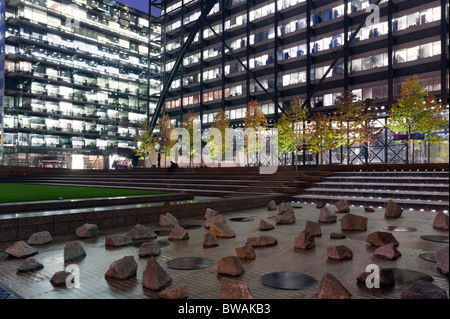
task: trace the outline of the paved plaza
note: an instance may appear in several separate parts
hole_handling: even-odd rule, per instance
[[[153,240],[161,243],[161,255],[156,258],[159,263],[170,275],[174,284],[179,283],[187,285],[188,299],[220,299],[221,277],[217,271],[217,263],[223,257],[236,256],[235,248],[243,246],[249,237],[260,236],[274,236],[278,241],[277,245],[267,247],[255,248],[256,259],[249,261],[243,261],[244,273],[238,277],[229,277],[246,283],[254,297],[258,299],[316,299],[320,281],[325,273],[331,273],[350,291],[353,299],[399,299],[401,294],[411,283],[397,281],[393,288],[369,289],[357,282],[357,278],[369,264],[375,264],[382,268],[390,268],[414,270],[433,277],[433,283],[449,293],[449,282],[447,277],[438,272],[436,263],[419,258],[420,253],[435,252],[449,244],[422,240],[421,235],[441,235],[448,236],[448,232],[437,230],[432,227],[435,212],[405,211],[400,219],[388,219],[384,217],[384,209],[377,209],[372,213],[364,212],[364,208],[352,207],[351,213],[368,217],[367,231],[342,231],[340,220],[345,214],[338,214],[338,222],[329,224],[321,224],[322,235],[315,238],[315,248],[311,250],[302,250],[294,248],[294,240],[304,229],[307,221],[318,221],[319,210],[312,204],[300,204],[304,207],[294,209],[296,219],[295,223],[286,225],[276,225],[272,217],[276,216],[276,211],[268,211],[266,207],[237,211],[223,214],[227,225],[236,232],[236,238],[218,238],[219,247],[203,248],[203,239],[208,230],[203,227],[204,221],[203,216],[178,219],[181,225],[200,225],[200,228],[189,229],[189,240],[169,241],[167,236],[160,236]],[[17,273],[17,269],[24,260],[13,258],[2,252],[14,242],[0,243],[0,285],[25,299],[158,299],[158,293],[144,288],[142,284],[142,277],[148,258],[139,258],[138,251],[139,243],[124,247],[112,249],[105,247],[105,237],[113,234],[124,235],[133,227],[123,227],[100,231],[98,238],[79,240],[75,234],[53,236],[53,242],[42,246],[35,246],[39,252],[34,258],[44,265],[43,269],[27,273]],[[51,286],[50,280],[54,273],[65,269],[63,254],[65,242],[80,240],[87,254],[85,258],[75,262],[80,268],[80,287],[72,289]],[[391,232],[399,243],[398,249],[403,256],[394,261],[376,258],[373,254],[375,248],[365,241],[366,236],[375,231],[383,231],[384,226],[400,226],[416,228],[414,232]],[[262,284],[261,277],[266,274],[281,271],[301,272],[313,277],[318,281],[307,289],[301,290],[287,290],[272,288]],[[133,256],[138,264],[137,277],[125,280],[106,280],[104,276],[112,262],[125,256]],[[166,267],[166,262],[179,257],[204,257],[211,260],[212,264],[206,268],[195,270],[179,270]],[[353,251],[353,258],[345,261],[332,261],[327,258],[327,246],[345,245]],[[258,230],[259,221],[263,219],[276,226],[273,230],[263,232]],[[343,233],[347,238],[338,240],[329,238],[332,232]],[[145,224],[155,230],[164,230],[168,227],[160,227],[158,223]],[[247,222],[235,222],[230,219],[240,217],[255,219]],[[327,205],[330,210],[337,210],[331,205]]]

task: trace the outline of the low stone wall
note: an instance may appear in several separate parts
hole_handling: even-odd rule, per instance
[[[339,164],[331,165],[320,165],[319,168],[320,171],[329,171],[333,172],[346,171],[389,171],[398,170],[396,171],[407,170],[421,171],[430,170],[449,170],[449,163],[432,163],[428,164],[424,163],[414,164],[392,164],[378,163],[380,164],[356,165],[337,165]]]
[[[284,194],[273,194],[275,195],[256,196],[252,196],[218,199],[205,202],[197,202],[174,205],[163,205],[147,207],[132,208],[120,210],[112,208],[105,208],[101,211],[95,211],[95,208],[81,213],[74,213],[46,215],[41,215],[38,213],[34,216],[21,217],[20,214],[13,218],[0,217],[0,242],[7,242],[27,239],[34,233],[42,231],[48,231],[53,235],[62,235],[74,233],[76,229],[86,223],[98,224],[100,230],[104,230],[119,227],[157,222],[161,214],[169,212],[178,218],[203,216],[207,208],[213,209],[222,213],[240,210],[260,207],[264,210],[268,202],[275,200],[278,204],[282,201],[289,201],[292,196]]]
[[[184,193],[169,193],[167,194],[147,195],[137,196],[115,197],[96,198],[88,199],[56,200],[43,201],[0,204],[0,214],[19,213],[38,211],[53,210],[73,209],[97,207],[133,204],[158,202],[167,201],[193,200],[196,195]]]

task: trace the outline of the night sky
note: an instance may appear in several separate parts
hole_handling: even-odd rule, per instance
[[[149,1],[147,0],[117,0],[117,2],[123,3],[129,6],[145,12],[148,13],[149,11]]]

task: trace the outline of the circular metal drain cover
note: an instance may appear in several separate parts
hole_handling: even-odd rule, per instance
[[[172,231],[170,230],[157,230],[154,232],[158,235],[156,236],[169,236]]]
[[[181,270],[192,270],[205,268],[209,266],[213,263],[211,259],[200,257],[181,257],[183,258],[178,258],[168,261],[165,265],[169,268]]]
[[[198,229],[203,227],[201,225],[193,224],[186,224],[184,225],[179,225],[183,228],[187,230]]]
[[[438,242],[445,243],[449,243],[449,236],[435,235],[422,235],[421,238],[428,241]]]
[[[405,269],[396,268],[392,268],[396,282],[410,284],[416,281],[420,280],[428,282],[434,281],[432,277],[422,272]]]
[[[436,257],[434,252],[426,252],[428,253],[423,253],[419,254],[419,258],[423,259],[423,260],[436,263]]]
[[[276,272],[267,274],[261,277],[261,282],[265,285],[274,288],[282,289],[287,290],[301,290],[306,289],[314,285],[317,281],[315,278],[305,274],[296,272],[289,272],[285,271],[283,272]]]
[[[384,229],[383,230],[398,232],[414,232],[418,230],[416,228],[400,226],[386,226],[382,228]]]
[[[237,222],[251,222],[255,220],[254,218],[238,217],[240,218],[231,218],[230,221]]]

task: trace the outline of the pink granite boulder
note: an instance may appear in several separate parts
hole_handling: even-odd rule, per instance
[[[113,262],[110,266],[108,270],[105,274],[105,278],[115,279],[119,279],[124,280],[134,276],[136,276],[138,265],[133,256],[126,256],[122,258]]]
[[[43,245],[52,242],[53,238],[52,237],[48,231],[43,231],[41,232],[35,233],[32,235],[30,237],[27,242],[30,245]]]
[[[347,247],[343,245],[338,245],[340,246],[335,246],[327,247],[327,254],[329,259],[340,261],[344,260],[351,259],[353,258],[353,254],[351,250]]]
[[[447,244],[447,246],[439,250],[435,253],[438,271],[447,276],[449,275],[449,247]]]
[[[220,297],[222,299],[254,299],[253,295],[252,295],[248,286],[246,283],[231,279],[222,276],[221,282],[221,286]]]
[[[337,208],[339,213],[348,213],[350,210],[349,204],[347,200],[339,200],[339,201],[335,203],[335,205]]]
[[[308,232],[310,235],[315,236],[321,236],[322,234],[321,230],[321,226],[319,222],[306,221],[306,225],[304,230]]]
[[[320,209],[320,211],[318,221],[321,223],[333,223],[337,221],[337,215],[329,210],[328,208],[324,207]]]
[[[222,223],[212,223],[210,226],[209,231],[214,235],[219,238],[231,238],[236,237],[236,235],[235,231],[230,228],[226,225]]]
[[[32,247],[23,241],[19,241],[14,244],[6,249],[5,253],[13,257],[20,258],[28,257],[34,255],[38,253],[38,250],[33,247]]]
[[[76,234],[79,238],[83,239],[94,238],[92,237],[97,237],[99,233],[99,229],[97,225],[95,224],[89,224],[87,223],[82,226],[76,229]]]
[[[235,256],[230,256],[222,258],[218,261],[217,270],[219,274],[234,276],[240,276],[244,271],[243,265],[242,264],[239,258]]]
[[[189,236],[188,231],[178,224],[176,224],[171,232],[168,237],[169,240],[184,240],[189,239]]]
[[[143,225],[137,224],[126,234],[127,237],[131,237],[132,240],[138,240],[153,239],[157,238],[157,236],[155,232],[151,229],[150,228]]]
[[[247,245],[251,245],[253,247],[260,247],[276,245],[278,243],[277,239],[271,236],[259,236],[257,237],[251,237],[247,238],[247,242],[246,243]]]
[[[290,224],[295,223],[296,218],[295,217],[294,213],[286,213],[276,216],[275,220],[277,224]]]
[[[449,231],[449,216],[441,212],[439,212],[435,217],[433,221],[433,228],[443,230]]]
[[[305,250],[313,249],[315,246],[315,236],[314,236],[310,234],[306,231],[302,231],[294,240],[294,247],[297,248]]]
[[[294,212],[292,203],[288,202],[282,202],[278,207],[278,214],[281,215],[287,213],[292,213]]]
[[[403,209],[396,203],[392,200],[388,200],[388,202],[385,209],[385,217],[388,218],[400,218],[403,212]]]
[[[187,286],[184,284],[173,284],[168,287],[162,291],[158,293],[159,299],[174,300],[188,299]]]
[[[373,255],[378,258],[383,259],[394,260],[398,259],[401,255],[401,254],[396,248],[394,243],[390,243],[390,244],[385,245],[378,248],[374,251]]]
[[[217,215],[218,215],[220,214],[216,211],[210,208],[207,208],[205,213],[204,218],[206,220]]]
[[[217,240],[216,236],[211,233],[207,233],[204,235],[203,246],[203,247],[207,248],[212,247],[217,247],[219,244]]]
[[[365,240],[374,246],[380,247],[390,243],[394,243],[395,247],[399,245],[399,243],[396,239],[392,234],[388,232],[377,231],[368,235]]]
[[[256,254],[252,246],[247,244],[242,247],[239,247],[235,248],[236,254],[239,259],[246,260],[252,260],[256,258]]]
[[[162,268],[154,257],[150,257],[147,262],[147,265],[143,273],[142,284],[144,287],[154,291],[159,291],[166,287],[171,283],[172,279],[170,275]]]
[[[339,280],[330,273],[326,273],[322,278],[319,286],[318,297],[320,299],[351,299],[351,294],[342,284]]]
[[[138,252],[138,254],[140,258],[144,258],[154,256],[159,256],[161,253],[161,248],[159,243],[155,242],[148,242],[142,244]]]
[[[442,299],[446,300],[448,299],[446,291],[439,287],[431,283],[420,280],[413,282],[401,295],[400,298],[403,299]]]
[[[267,231],[272,230],[276,227],[275,226],[268,222],[264,220],[261,220],[259,224],[258,229],[260,231]]]
[[[368,219],[365,217],[352,214],[349,213],[344,216],[341,220],[341,229],[347,231],[366,231],[367,229],[367,223]]]

